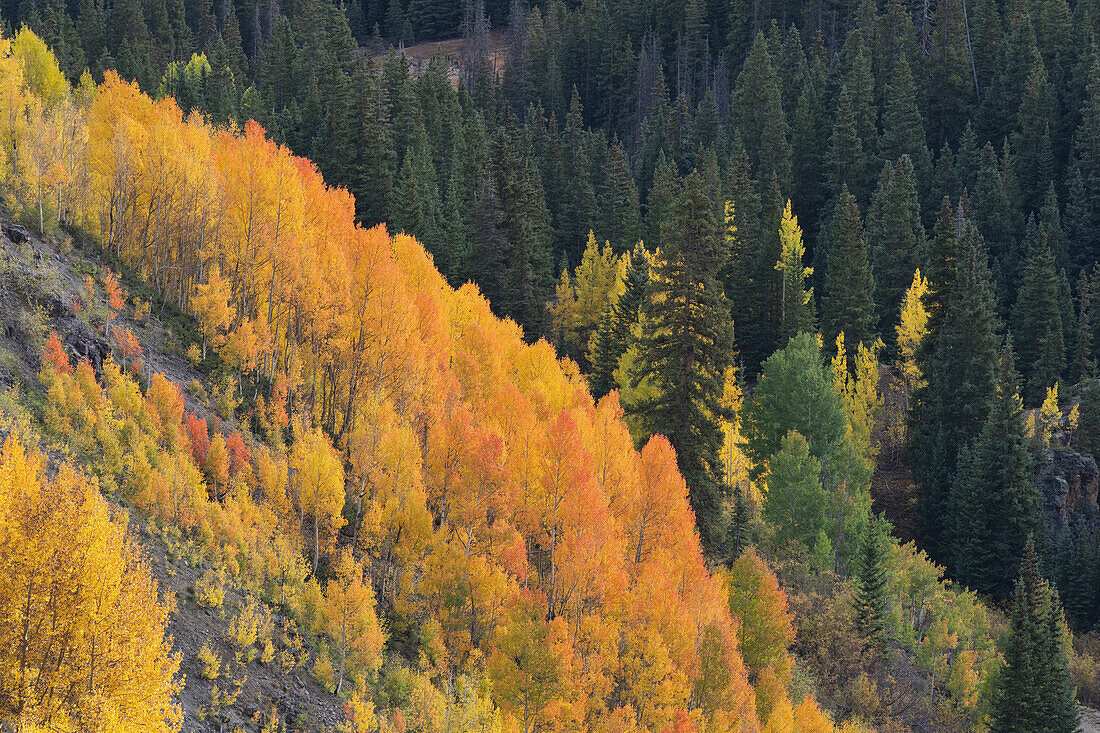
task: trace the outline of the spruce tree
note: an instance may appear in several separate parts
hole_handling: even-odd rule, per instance
[[[1078,450],[1083,453],[1094,456],[1100,456],[1100,381],[1095,377],[1090,377],[1084,382],[1079,406],[1078,429]]]
[[[978,435],[989,414],[997,384],[995,370],[1000,344],[999,329],[984,242],[972,224],[965,223],[951,277],[945,289],[933,291],[929,336],[927,342],[924,373],[928,382],[914,393],[910,417],[910,454],[914,475],[920,487],[917,506],[920,534],[924,547],[935,560],[945,563],[950,556],[945,520],[949,493],[954,480],[959,450]]]
[[[1070,371],[1070,377],[1074,382],[1080,383],[1095,374],[1095,363],[1093,359],[1093,336],[1091,320],[1091,285],[1088,272],[1083,270],[1078,278],[1077,289],[1077,304],[1076,335],[1074,342],[1074,356]]]
[[[879,316],[878,328],[880,334],[893,334],[902,300],[916,270],[928,271],[926,244],[913,168],[908,155],[904,155],[894,164],[888,163],[884,168],[868,214],[867,234],[875,284],[875,300]]]
[[[1041,576],[1033,540],[1028,537],[1012,597],[1011,624],[1004,648],[1005,665],[997,678],[994,692],[992,733],[1075,733],[1079,730],[1079,714],[1074,697],[1065,639],[1063,614],[1058,596]]]
[[[998,384],[990,411],[977,439],[960,457],[948,504],[947,524],[950,547],[947,554],[956,579],[978,592],[1003,599],[1011,590],[1013,571],[1022,556],[1024,538],[1039,528],[1039,492],[1034,484],[1011,346],[1006,343],[997,362]]]
[[[821,320],[823,337],[826,343],[832,344],[840,332],[845,332],[847,343],[871,345],[875,339],[874,284],[868,259],[867,242],[857,202],[845,185],[841,191],[832,219],[831,240],[824,282]]]
[[[638,243],[629,255],[629,264],[623,278],[623,291],[608,307],[599,324],[591,374],[589,378],[590,389],[593,397],[598,400],[619,386],[614,376],[623,355],[634,343],[633,329],[638,320],[646,295],[649,283],[651,262],[649,254],[642,243]]]
[[[930,156],[927,148],[924,128],[916,97],[916,88],[909,64],[904,54],[896,54],[893,70],[886,84],[884,109],[882,119],[882,135],[879,142],[879,153],[886,161],[894,161],[908,155],[912,166],[917,167],[923,177],[930,173]]]
[[[1080,169],[1075,169],[1073,176],[1069,179],[1065,214],[1063,219],[1066,242],[1066,257],[1068,265],[1076,272],[1083,271],[1098,259],[1095,247],[1096,239],[1093,232],[1093,214]]]
[[[628,251],[636,245],[641,238],[640,212],[638,192],[631,174],[625,150],[616,140],[610,147],[598,194],[599,221],[596,233],[598,237],[610,242],[617,251]]]
[[[644,309],[650,327],[640,343],[640,372],[634,376],[635,386],[647,376],[656,387],[656,394],[640,402],[634,409],[635,416],[648,432],[664,434],[676,450],[679,466],[686,481],[704,545],[713,549],[718,541],[719,500],[722,472],[720,453],[723,441],[720,420],[729,413],[722,401],[726,370],[733,362],[733,327],[726,298],[715,277],[725,264],[725,250],[721,228],[701,175],[696,170],[685,179],[682,193],[674,201],[669,222],[662,232],[663,247],[657,277],[651,281]]]
[[[797,218],[791,213],[791,202],[788,201],[783,212],[779,230],[780,256],[773,268],[781,273],[781,284],[779,298],[778,340],[781,348],[793,337],[804,332],[812,332],[816,326],[813,302],[813,288],[808,286],[806,279],[813,274],[813,268],[803,266],[805,250]]]
[[[1049,247],[1045,231],[1039,229],[1030,249],[1013,315],[1013,332],[1018,344],[1020,371],[1026,381],[1023,394],[1025,405],[1034,406],[1040,404],[1048,388],[1056,382],[1064,366],[1064,337],[1059,302],[1058,279],[1054,269],[1054,257]]]
[[[787,189],[791,182],[791,152],[788,137],[788,123],[783,108],[780,86],[764,34],[759,32],[738,78],[734,101],[734,110],[745,149],[754,163],[758,179],[766,182],[775,174],[782,188]]]
[[[882,650],[886,642],[887,588],[887,560],[886,553],[889,534],[889,525],[883,517],[877,515],[869,518],[864,532],[856,565],[853,604],[856,614],[856,627],[870,647]]]

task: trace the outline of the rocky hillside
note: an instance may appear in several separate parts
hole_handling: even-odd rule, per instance
[[[131,515],[131,529],[143,545],[163,597],[174,596],[176,607],[169,629],[186,684],[179,699],[184,714],[183,731],[328,731],[344,720],[343,701],[323,689],[310,673],[313,649],[307,634],[295,634],[295,626],[277,609],[266,609],[228,584],[220,607],[204,607],[196,591],[210,569],[197,546],[174,529]],[[34,408],[41,400],[37,372],[44,342],[51,330],[57,333],[70,357],[89,360],[98,371],[111,349],[103,335],[107,302],[84,302],[84,277],[95,276],[109,265],[76,238],[44,239],[15,224],[4,211],[0,217],[0,380],[5,408]],[[181,352],[189,324],[167,305],[139,320],[121,313],[110,327],[126,327],[136,334],[143,351],[142,376],[163,373],[182,386],[188,411],[206,418],[212,413],[208,398],[213,390],[205,374],[194,368]],[[243,650],[232,639],[242,615],[260,617],[258,640]],[[131,299],[140,299],[143,289],[139,281],[122,276]],[[199,655],[204,646],[219,659],[216,677]],[[42,446],[56,459],[64,449],[47,442]]]

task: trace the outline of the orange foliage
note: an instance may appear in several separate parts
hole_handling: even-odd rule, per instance
[[[52,366],[54,370],[60,374],[73,374],[73,368],[56,332],[51,331],[50,335],[47,341],[45,350],[42,357],[44,364],[48,364]]]
[[[527,345],[516,323],[498,320],[473,285],[450,289],[415,239],[355,225],[351,195],[327,186],[314,166],[271,141],[254,121],[239,132],[213,129],[199,115],[185,119],[171,98],[153,101],[109,71],[87,113],[89,182],[78,201],[83,219],[100,241],[163,296],[197,315],[205,339],[231,367],[273,387],[266,399],[272,446],[248,450],[239,434],[210,439],[205,419],[181,415],[191,456],[134,466],[149,477],[144,498],[156,512],[230,543],[251,546],[281,599],[302,569],[292,561],[302,529],[312,534],[313,566],[332,545],[346,514],[358,517],[354,532],[379,598],[409,618],[428,618],[441,629],[451,674],[485,659],[505,729],[699,731],[756,730],[756,705],[725,583],[707,570],[672,447],[661,437],[636,451],[614,394],[594,405],[575,364],[559,360],[546,342]],[[180,404],[161,386],[151,385],[146,412],[131,419],[167,441]],[[195,466],[202,466],[218,489],[251,462],[258,504],[244,491],[219,492],[220,501],[208,502]],[[104,398],[79,375],[50,394],[91,405]],[[284,456],[282,429],[294,423],[294,445]],[[81,420],[58,408],[56,424]],[[117,387],[119,405],[134,390]],[[401,730],[405,719],[395,712],[391,726]],[[109,470],[124,477],[122,460]]]

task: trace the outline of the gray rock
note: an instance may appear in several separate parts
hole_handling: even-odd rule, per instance
[[[1098,514],[1097,497],[1100,484],[1100,470],[1095,459],[1091,456],[1065,450],[1044,449],[1040,455],[1036,475],[1036,483],[1041,495],[1041,504],[1051,548],[1059,548],[1063,538],[1082,515],[1092,527],[1094,532],[1098,529]]]

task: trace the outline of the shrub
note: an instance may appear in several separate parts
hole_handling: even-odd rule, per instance
[[[224,571],[208,568],[194,585],[193,589],[196,602],[201,607],[214,609],[219,608],[224,604]]]
[[[197,658],[201,666],[200,675],[203,679],[210,680],[216,679],[219,675],[221,662],[219,655],[212,649],[208,641],[205,640],[197,655]]]

